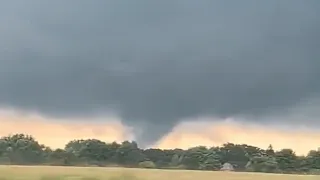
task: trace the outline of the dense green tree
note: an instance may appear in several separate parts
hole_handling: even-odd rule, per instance
[[[16,135],[5,136],[7,137],[2,137],[0,140],[0,151],[2,156],[6,158],[11,162],[9,163],[20,164],[32,164],[43,163],[45,160],[45,154],[43,150],[45,147],[37,142],[32,136],[21,134],[14,134]]]
[[[66,152],[71,153],[73,154],[83,162],[85,162],[93,164],[100,164],[100,162],[105,162],[108,158],[106,155],[107,151],[108,153],[108,148],[106,143],[96,139],[90,139],[86,140],[78,140],[70,141],[70,142],[66,144],[65,149]]]
[[[205,152],[204,156],[204,160],[200,163],[200,165],[199,169],[206,170],[219,170],[221,167],[222,166],[220,157],[219,156],[216,152],[208,150],[209,151]]]
[[[200,147],[196,147],[188,149],[185,153],[183,158],[181,162],[187,169],[193,169],[212,170],[216,170],[221,168],[221,160],[218,154],[214,151],[203,146],[198,146]]]
[[[236,166],[234,167],[239,170],[244,170],[245,168],[245,166],[249,160],[249,158],[256,155],[261,153],[263,151],[262,150],[256,147],[247,145],[245,144],[241,144],[225,143],[227,144],[223,144],[219,149],[220,156],[222,157],[222,163],[230,163]]]
[[[52,149],[41,144],[31,136],[23,134],[15,134],[0,138],[0,164],[26,164],[33,165],[37,164],[56,165],[70,165],[86,166],[90,165],[107,166],[118,165],[116,166],[151,168],[170,168],[183,169],[206,170],[219,170],[222,164],[227,163],[234,165],[237,171],[271,172],[292,173],[320,173],[320,151],[311,150],[306,156],[297,156],[292,149],[283,149],[279,151],[275,151],[271,145],[264,150],[257,147],[244,144],[238,144],[228,143],[224,144],[220,147],[207,147],[201,146],[190,148],[186,150],[178,149],[171,149],[167,150],[157,149],[140,149],[135,141],[125,141],[121,143],[114,142],[108,143],[97,139],[73,140],[67,143],[64,149]]]
[[[132,166],[136,165],[141,162],[146,160],[146,156],[144,155],[142,150],[138,148],[138,146],[136,142],[134,142],[124,141],[116,151],[117,158],[117,162],[118,162],[121,164],[128,166]]]
[[[272,145],[270,144],[267,149],[266,152],[267,155],[270,156],[274,156],[275,155],[275,151],[273,149]]]
[[[282,150],[275,153],[275,157],[278,164],[278,167],[281,171],[294,172],[296,168],[296,163],[297,157],[293,151],[292,149],[282,149]]]
[[[275,158],[273,157],[267,156],[261,155],[263,156],[255,156],[251,158],[250,159],[246,166],[246,167],[248,171],[261,172],[275,172],[278,168],[278,164]]]
[[[146,159],[151,161],[155,163],[157,167],[164,167],[169,164],[171,160],[168,160],[167,156],[166,158],[166,154],[165,151],[164,151],[160,149],[147,149],[143,151],[143,152],[146,157]]]

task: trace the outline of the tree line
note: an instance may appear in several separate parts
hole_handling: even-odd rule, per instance
[[[220,146],[209,147],[201,146],[194,147],[186,150],[180,149],[172,149],[168,150],[156,149],[141,149],[135,141],[125,141],[121,143],[114,142],[107,143],[97,139],[73,140],[67,143],[63,149],[53,149],[38,142],[34,137],[24,134],[15,134],[0,138],[0,164],[30,165],[48,165],[71,166],[110,166],[133,167],[148,168],[171,169],[208,170],[220,170],[224,163],[228,163],[232,165],[235,171],[242,171],[280,173],[316,173],[320,172],[320,151],[312,150],[305,156],[297,156],[292,149],[283,149],[279,151],[273,150],[272,145],[264,149],[245,144],[239,144],[227,143]]]

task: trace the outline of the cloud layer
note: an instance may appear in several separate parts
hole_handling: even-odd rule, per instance
[[[305,1],[294,0],[244,1],[239,2],[217,1],[166,0],[160,1],[88,1],[80,0],[76,3],[59,0],[53,1],[32,0],[27,2],[6,2],[0,13],[0,37],[3,43],[0,44],[0,103],[3,107],[35,112],[55,118],[91,118],[112,113],[120,116],[124,124],[135,127],[138,140],[145,144],[153,143],[172,130],[182,119],[208,115],[219,117],[250,117],[251,121],[269,122],[274,120],[265,117],[285,114],[293,108],[310,100],[319,99],[320,85],[320,50],[320,21],[320,2],[315,0]],[[309,121],[309,125],[316,125],[317,121]],[[276,119],[281,123],[289,123],[284,120]]]

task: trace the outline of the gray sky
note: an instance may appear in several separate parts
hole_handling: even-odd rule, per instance
[[[108,1],[98,0],[94,1],[30,0],[28,1],[7,1],[2,3],[0,10],[0,104],[5,108],[13,108],[28,111],[36,111],[47,116],[58,117],[88,117],[109,112],[117,113],[127,125],[142,127],[143,131],[138,140],[146,144],[154,142],[170,131],[181,119],[207,115],[218,117],[244,116],[249,117],[267,117],[284,114],[310,100],[315,103],[320,95],[320,25],[320,0],[271,0],[265,1],[245,0],[241,1],[209,0],[196,1],[192,0],[132,1]],[[319,103],[307,104],[316,112]],[[269,118],[249,118],[269,123]],[[308,123],[318,124],[315,120]]]

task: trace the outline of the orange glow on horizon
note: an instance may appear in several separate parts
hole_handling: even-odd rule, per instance
[[[157,143],[156,147],[165,149],[170,148],[187,148],[200,145],[211,146],[218,146],[224,143],[228,142],[253,145],[262,148],[267,148],[270,143],[275,149],[288,148],[292,148],[298,154],[306,154],[310,150],[316,150],[320,145],[320,133],[305,131],[282,131],[279,129],[269,128],[258,126],[241,125],[236,123],[227,122],[215,123],[201,123],[184,123],[179,125],[169,134]],[[66,143],[74,139],[81,139],[96,138],[107,142],[118,141],[122,141],[131,138],[130,133],[127,128],[120,123],[119,119],[112,117],[103,119],[109,119],[108,123],[99,123],[93,120],[83,120],[73,121],[65,119],[61,120],[47,118],[37,115],[18,114],[11,111],[0,111],[0,136],[4,136],[16,133],[25,133],[34,136],[39,142],[54,148],[63,148]]]

